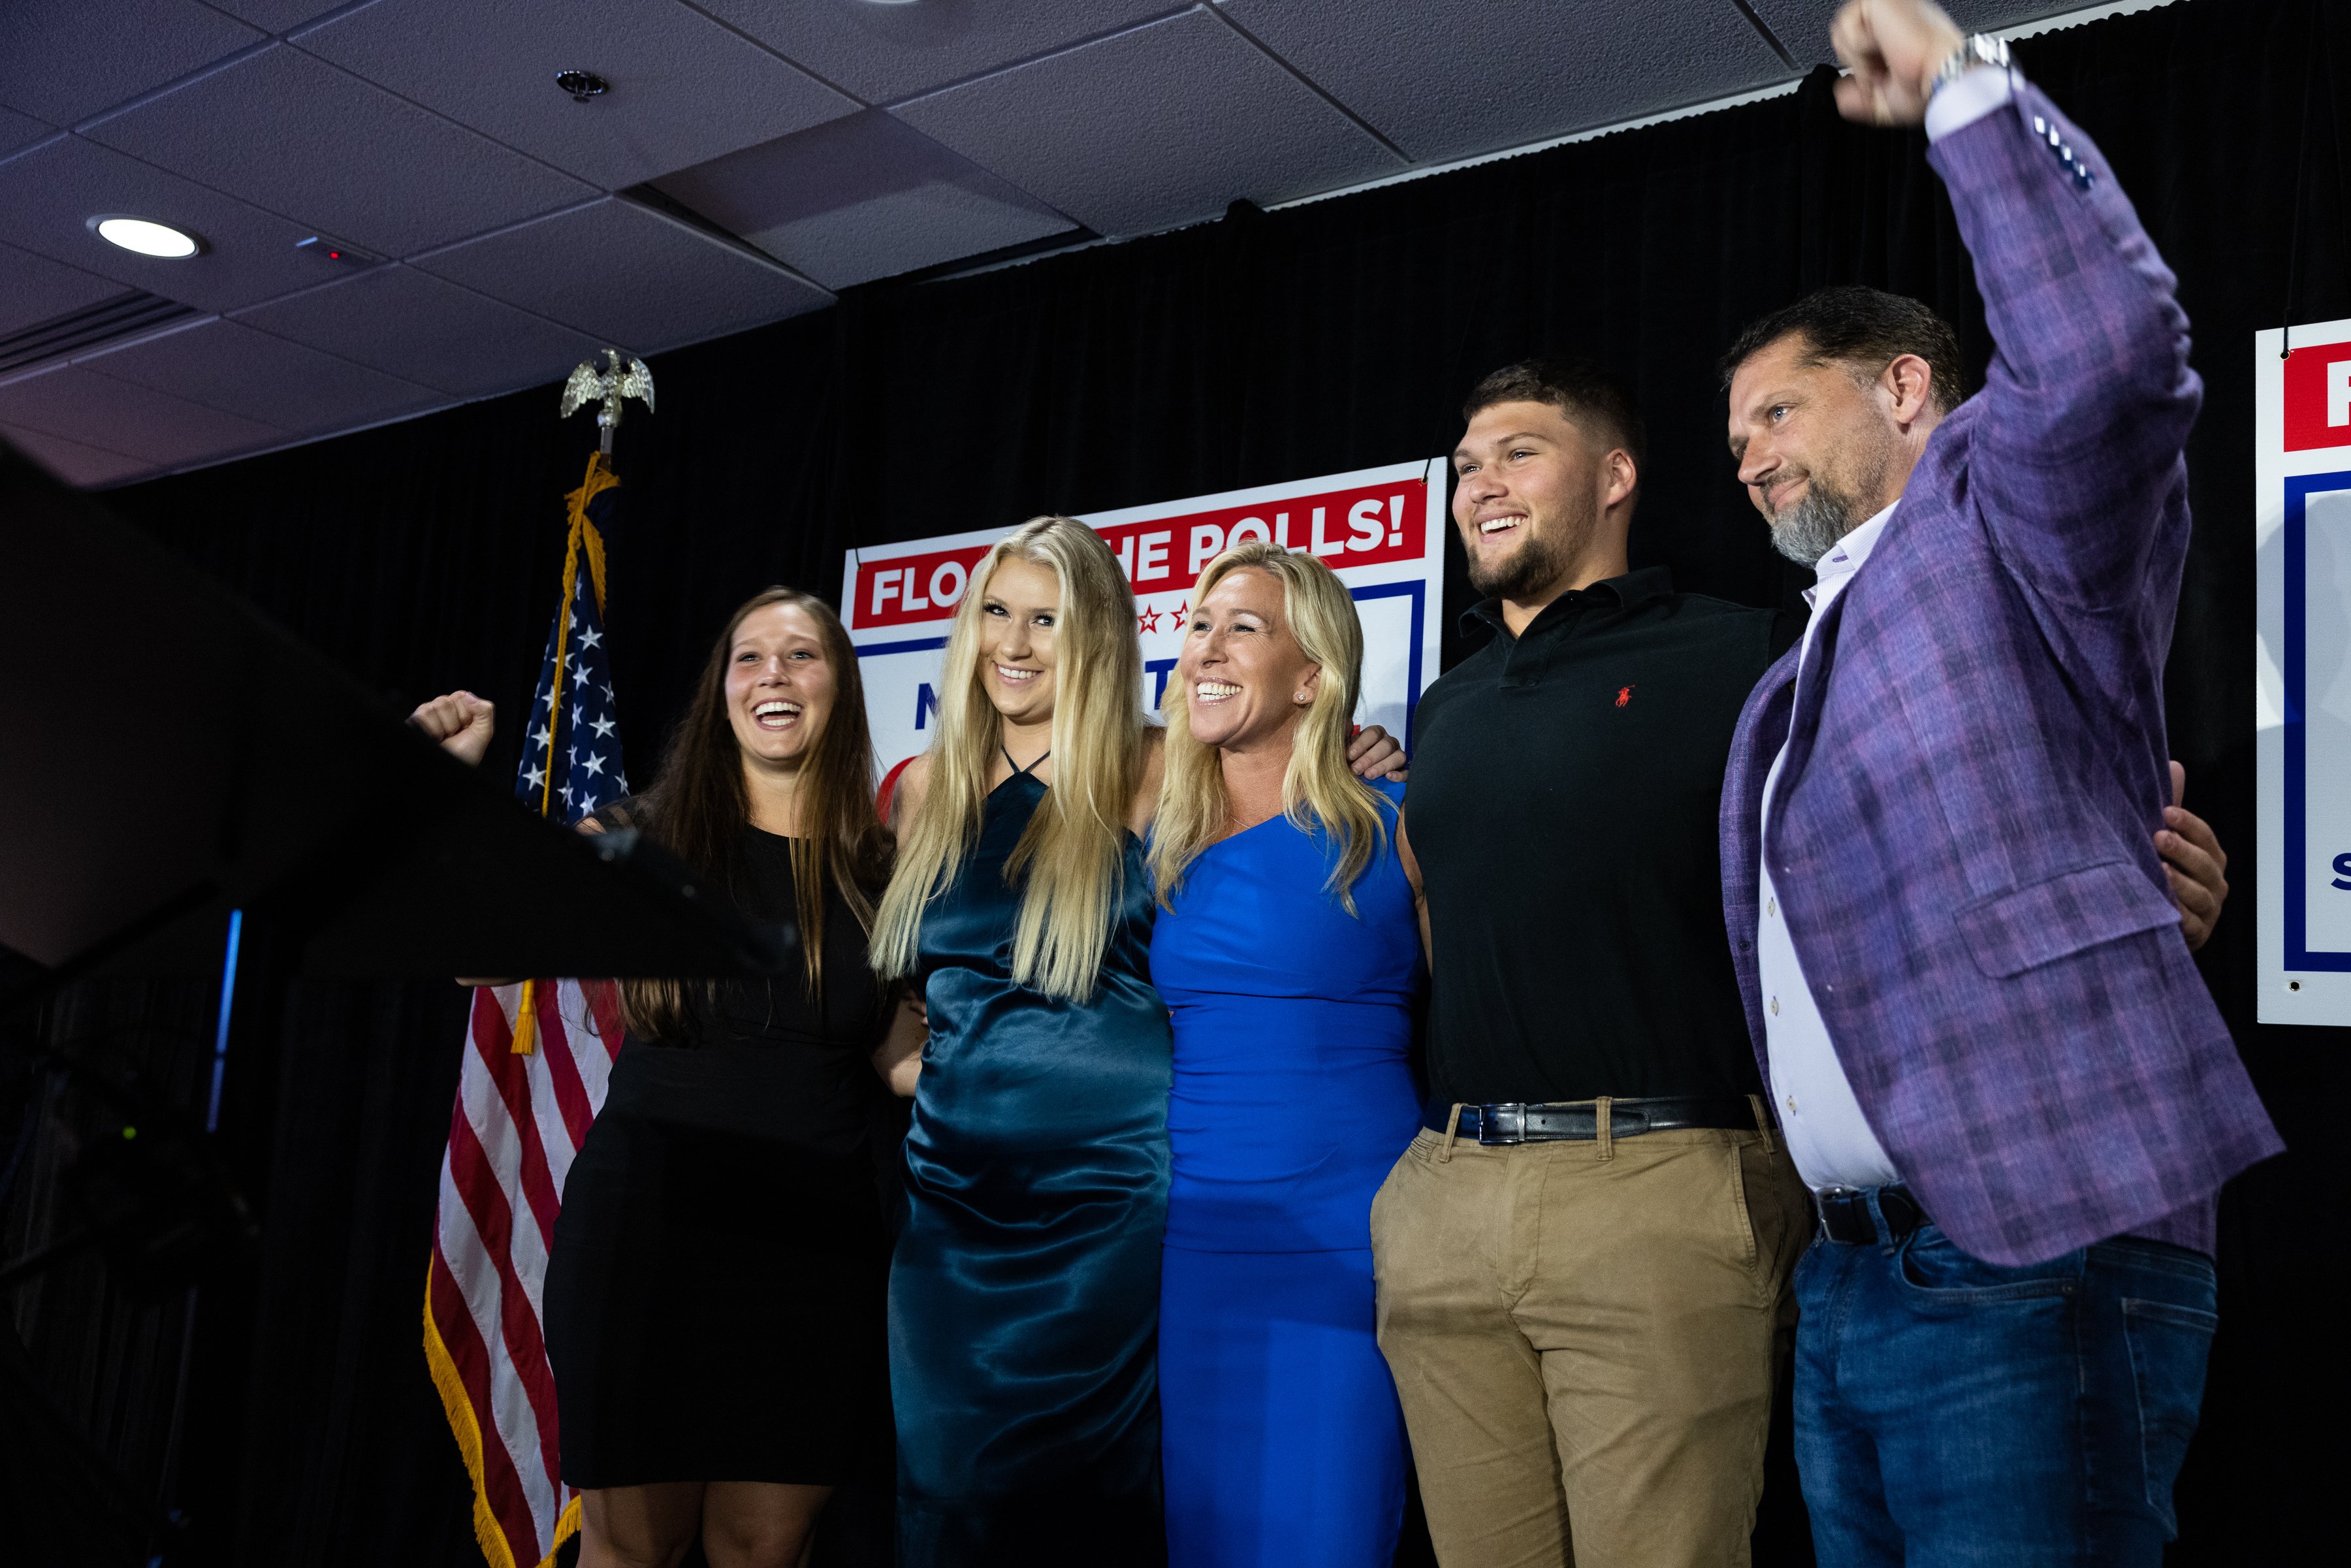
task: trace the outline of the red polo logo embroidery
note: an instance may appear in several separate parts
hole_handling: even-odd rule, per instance
[[[1616,695],[1614,705],[1620,709],[1625,707],[1629,705],[1634,688],[1633,685],[1628,684],[1621,688]]]

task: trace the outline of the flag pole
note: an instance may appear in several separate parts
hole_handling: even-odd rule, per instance
[[[605,350],[606,368],[600,373],[591,361],[574,367],[560,399],[559,417],[569,417],[590,402],[598,403],[599,450],[590,456],[581,486],[567,496],[569,526],[549,699],[549,755],[538,806],[542,818],[552,814],[553,742],[562,732],[563,676],[569,655],[572,605],[578,591],[580,559],[584,542],[600,619],[604,610],[604,584],[602,538],[588,517],[588,506],[602,492],[620,484],[610,463],[615,433],[629,397],[639,398],[651,413],[655,403],[651,372],[640,359],[622,360],[617,350]],[[535,1051],[538,990],[534,978],[524,980],[512,1036],[514,1053],[528,1055]]]

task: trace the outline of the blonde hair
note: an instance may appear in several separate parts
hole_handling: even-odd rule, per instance
[[[987,588],[1000,562],[1014,557],[1050,569],[1059,580],[1051,749],[1055,780],[1006,864],[1006,880],[1022,890],[1013,944],[1012,978],[1053,997],[1081,1000],[1093,993],[1123,895],[1126,820],[1144,775],[1144,719],[1138,702],[1142,674],[1133,594],[1116,558],[1094,529],[1066,517],[1031,518],[994,547],[973,572],[948,640],[925,794],[900,839],[896,864],[875,918],[871,951],[873,967],[885,977],[911,974],[917,965],[923,913],[950,885],[978,838],[1002,724],[981,684],[979,634]]]
[[[1311,702],[1297,727],[1281,791],[1285,815],[1304,831],[1319,823],[1336,842],[1340,852],[1325,886],[1354,915],[1353,888],[1385,841],[1386,821],[1380,795],[1352,772],[1347,755],[1353,716],[1360,692],[1363,639],[1361,624],[1350,591],[1324,562],[1265,540],[1249,540],[1217,557],[1196,581],[1189,612],[1196,621],[1204,600],[1219,582],[1235,572],[1251,569],[1270,574],[1282,587],[1286,626],[1306,657],[1322,668]],[[1217,748],[1193,738],[1188,723],[1188,684],[1179,676],[1170,680],[1163,704],[1168,732],[1150,861],[1161,906],[1169,908],[1193,860],[1226,831],[1231,810]]]

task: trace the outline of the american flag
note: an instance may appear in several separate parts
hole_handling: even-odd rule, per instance
[[[553,1230],[568,1172],[604,1098],[610,1070],[622,1040],[617,988],[610,979],[537,979],[475,992],[444,1161],[423,1316],[426,1358],[474,1485],[475,1534],[491,1568],[535,1568],[579,1527],[579,1499],[560,1483],[556,1400],[541,1329],[542,1290]],[[516,790],[532,808],[569,824],[627,792],[602,625],[604,574],[601,531],[618,482],[601,454],[572,494],[564,585],[533,704]]]

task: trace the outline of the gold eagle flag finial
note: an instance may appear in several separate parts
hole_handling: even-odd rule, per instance
[[[654,410],[654,387],[651,371],[641,359],[625,359],[614,349],[604,350],[605,370],[598,371],[592,360],[573,368],[561,394],[559,417],[568,417],[590,402],[601,402],[598,416],[601,452],[608,456],[611,453],[613,433],[622,420],[624,400],[633,396],[645,403],[649,413]]]

